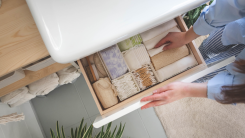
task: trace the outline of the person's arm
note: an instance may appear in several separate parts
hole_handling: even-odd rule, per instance
[[[191,28],[186,32],[182,32],[178,33],[176,32],[172,32],[170,33],[156,44],[156,48],[166,43],[170,43],[170,45],[164,47],[163,51],[164,50],[175,48],[182,46],[190,42],[196,38],[201,35],[206,35],[215,30],[219,28],[223,27],[227,24],[235,20],[245,17],[245,0],[215,0],[211,5],[206,7],[203,11],[198,19],[193,26],[193,28]],[[231,41],[232,38],[239,38],[236,36],[243,37],[239,43],[241,43],[245,41],[244,32],[244,25],[245,21],[241,22],[240,20],[240,22],[234,25],[228,25],[230,29],[225,29],[224,31],[225,35],[221,37],[223,42],[227,42],[227,44],[229,44],[235,40]],[[238,28],[235,30],[241,30],[239,31],[234,31],[234,27]],[[241,26],[243,27],[238,27]],[[231,36],[233,37],[228,37]]]
[[[174,82],[158,89],[153,92],[153,95],[146,97],[142,98],[141,101],[142,102],[149,101],[153,101],[141,107],[141,109],[145,109],[150,107],[157,106],[170,103],[183,98],[188,97],[203,97],[203,98],[207,97],[207,83],[188,83],[178,82]]]
[[[201,14],[198,19],[194,24],[193,27],[196,34],[201,35],[206,35],[219,28],[223,27],[227,24],[238,19],[245,17],[245,0],[215,0],[211,5],[204,8]]]
[[[167,85],[154,91],[153,90],[153,95],[146,97],[142,98],[140,102],[151,101],[151,102],[143,106],[141,109],[145,109],[150,107],[157,106],[170,103],[183,98],[188,97],[199,97],[208,98],[214,100],[221,100],[225,97],[221,94],[222,89],[222,86],[230,86],[235,85],[244,84],[245,80],[245,74],[239,72],[234,63],[232,63],[225,67],[229,71],[223,72],[222,72],[218,74],[206,83],[191,83],[175,82]],[[245,60],[245,49],[243,49],[241,53],[236,57],[236,60]]]

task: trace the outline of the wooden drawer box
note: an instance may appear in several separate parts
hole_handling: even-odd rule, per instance
[[[78,60],[79,65],[86,81],[94,99],[101,115],[103,115],[109,112],[113,111],[134,100],[145,95],[150,93],[154,90],[165,85],[174,81],[181,77],[186,76],[191,73],[195,70],[201,70],[206,68],[206,65],[204,61],[197,48],[193,42],[192,42],[188,44],[190,45],[189,46],[196,59],[198,63],[198,65],[178,75],[160,83],[133,96],[123,101],[122,101],[115,105],[109,108],[105,109],[102,107],[90,82],[86,73],[85,72],[84,68],[82,65],[80,60]],[[182,18],[180,17],[175,18],[175,19],[178,25],[182,32],[184,32],[188,30]]]

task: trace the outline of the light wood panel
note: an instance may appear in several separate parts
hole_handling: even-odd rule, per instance
[[[2,76],[17,69],[36,61],[49,55],[49,54],[43,42],[35,23],[27,5],[25,0],[3,0],[2,5],[0,9],[0,76]]]
[[[25,86],[40,79],[49,75],[56,72],[69,66],[71,66],[71,64],[69,63],[67,64],[63,64],[55,63],[47,67],[40,70],[33,72],[35,71],[30,71],[26,70],[24,71],[26,76],[22,79],[5,87],[1,89],[0,90],[0,97],[1,97],[15,90]]]

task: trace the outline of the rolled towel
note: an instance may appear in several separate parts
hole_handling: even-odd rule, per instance
[[[159,70],[159,69],[168,65],[175,62],[180,59],[184,57],[189,55],[189,50],[187,46],[186,45],[184,46],[164,51],[152,57],[151,58],[152,63],[155,69],[155,70]]]
[[[180,32],[180,30],[176,27],[174,27],[164,32],[153,38],[149,40],[144,42],[145,45],[147,50],[153,49],[158,42],[163,38],[170,32]]]
[[[57,74],[55,73],[54,73],[50,75],[37,81],[32,83],[28,85],[29,89],[29,93],[35,95],[45,95],[47,94],[57,87],[59,83],[59,78]]]
[[[58,78],[59,76],[59,84],[62,85],[70,83],[73,83],[71,82],[80,76],[80,74],[77,69],[73,66],[69,66],[71,67],[68,67],[57,72]]]
[[[32,99],[36,97],[37,96],[29,93],[26,93],[24,97],[20,99],[16,102],[12,104],[9,104],[10,107],[15,107],[20,105],[26,102],[31,100]]]
[[[142,66],[146,64],[150,64],[151,62],[148,54],[144,45],[143,44],[139,44],[141,45],[138,45],[124,52],[123,53],[124,58],[131,71],[134,70],[141,68]]]
[[[193,54],[191,53],[190,55],[183,58],[171,64],[160,69],[156,71],[158,75],[161,82],[174,76],[182,72],[183,72],[188,69],[197,65],[198,65],[198,64]]]
[[[168,30],[176,26],[177,26],[177,24],[174,19],[172,20],[171,20],[165,23],[151,29],[140,34],[143,41],[144,42],[145,42],[155,37]]]
[[[148,50],[148,52],[150,56],[151,57],[152,57],[163,51],[163,47],[167,46],[168,45],[170,44],[165,44],[157,48],[155,48]]]
[[[6,104],[12,104],[16,102],[25,96],[28,92],[28,88],[27,87],[23,87],[21,88],[16,90],[2,97],[1,98],[1,102],[2,102]]]
[[[124,51],[129,49],[137,45],[142,44],[142,42],[143,42],[141,37],[138,33],[138,35],[136,35],[130,38],[125,40],[118,43],[118,48],[119,46],[120,51]]]
[[[130,70],[134,70],[142,67],[141,66],[141,65],[138,59],[137,60],[137,56],[135,54],[134,50],[131,50],[127,51],[127,52],[123,54],[125,60]]]

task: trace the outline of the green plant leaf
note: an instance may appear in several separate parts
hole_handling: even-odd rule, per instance
[[[114,138],[116,129],[117,129],[117,126],[116,126],[111,136],[111,138]]]
[[[51,137],[51,138],[55,138],[55,137],[54,133],[52,129],[50,129]]]
[[[56,128],[57,134],[57,138],[61,138],[60,135],[59,124],[57,120]]]
[[[90,134],[91,135],[93,128],[93,126],[91,124],[90,126],[87,130],[82,138],[89,138]]]
[[[103,137],[104,138],[108,138],[108,137],[111,127],[112,122],[110,122],[107,126],[105,133]]]
[[[66,138],[65,135],[63,127],[63,125],[61,130],[62,132],[62,137],[65,138]]]
[[[81,132],[82,132],[82,128],[84,120],[84,118],[83,118],[80,124],[78,132],[78,138],[82,137]]]
[[[77,127],[75,130],[75,138],[79,138],[77,136]]]
[[[193,19],[200,17],[199,16],[199,14],[201,10],[200,8],[197,8],[194,13],[193,15]]]
[[[121,138],[123,134],[124,130],[126,124],[124,124],[123,128],[117,138]]]
[[[120,122],[120,125],[116,135],[116,138],[118,138],[118,137],[120,134],[122,128],[122,124]]]
[[[74,138],[75,138],[73,128],[71,128],[71,137]]]
[[[100,131],[95,137],[95,138],[99,138],[101,133]]]
[[[86,132],[87,124],[85,124],[83,128],[81,133],[81,137],[83,137],[85,132]]]
[[[104,136],[103,132],[104,126],[102,126],[102,129],[100,133],[100,138],[103,138],[103,134]]]

